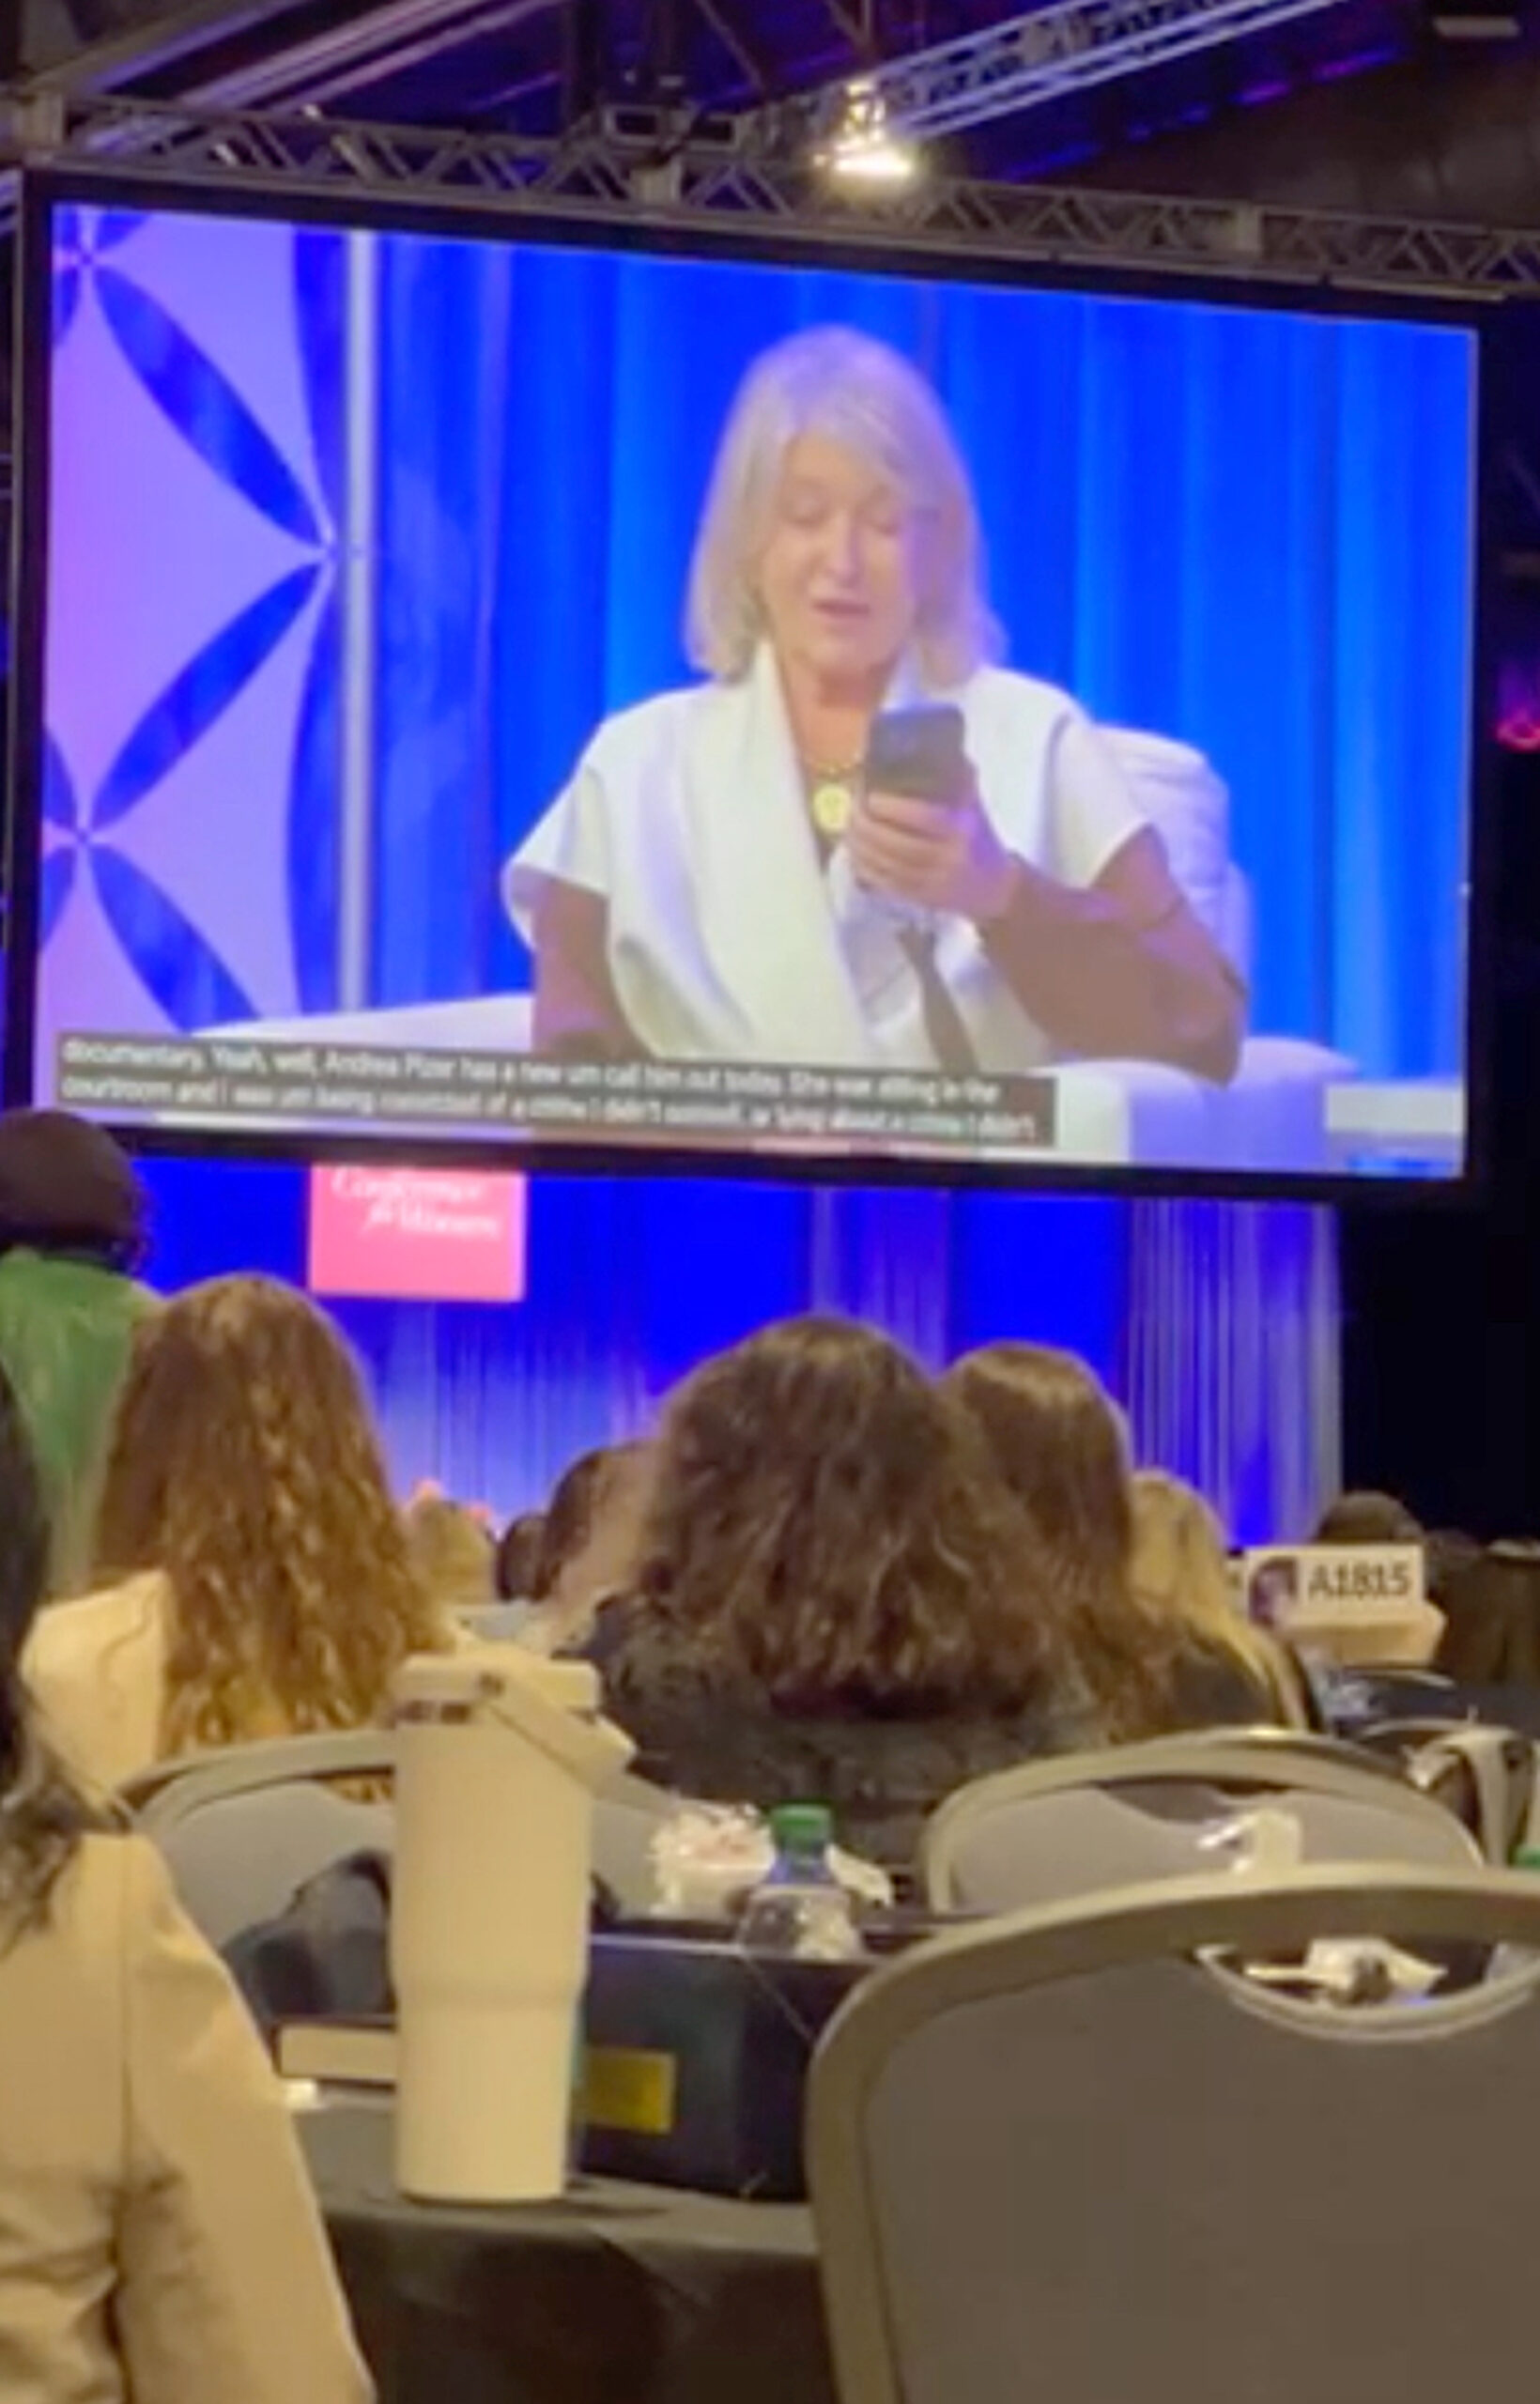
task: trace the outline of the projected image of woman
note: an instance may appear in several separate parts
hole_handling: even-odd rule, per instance
[[[966,472],[935,393],[899,354],[853,330],[832,327],[797,334],[766,351],[748,368],[723,433],[693,557],[687,612],[688,652],[706,681],[617,715],[599,726],[569,783],[508,867],[507,899],[535,950],[534,1046],[571,1055],[1022,1071],[1065,1055],[1169,1062],[1221,1083],[1234,1073],[1245,1007],[1238,981],[1186,904],[1113,756],[1075,701],[1055,686],[993,665],[1000,641],[983,593],[978,523]],[[958,717],[891,722],[886,714],[950,704]]]

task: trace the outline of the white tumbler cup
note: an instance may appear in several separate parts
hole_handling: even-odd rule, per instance
[[[545,1660],[514,1644],[492,1644],[408,1660],[396,1680],[396,1830],[390,1950],[398,2013],[396,2173],[403,2193],[424,2199],[506,2202],[553,2197],[564,2184],[580,1999],[586,1979],[594,1796],[630,1760],[631,1741],[599,1715],[599,1681],[589,1665]]]

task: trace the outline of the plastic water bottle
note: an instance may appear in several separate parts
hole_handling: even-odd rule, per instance
[[[800,1804],[779,1807],[769,1815],[777,1857],[767,1875],[747,1898],[739,1925],[739,1940],[746,1949],[808,1960],[843,1961],[859,1956],[864,1949],[850,1897],[829,1865],[828,1853],[833,1835],[832,1815],[824,1806]]]

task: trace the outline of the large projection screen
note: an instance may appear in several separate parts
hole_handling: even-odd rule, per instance
[[[1033,287],[938,272],[528,238],[290,222],[137,195],[106,208],[48,187],[28,195],[29,331],[22,593],[40,638],[23,646],[15,764],[8,1089],[166,1144],[247,1143],[329,1156],[356,1142],[406,1157],[671,1160],[769,1173],[1336,1189],[1363,1179],[1455,1181],[1468,1168],[1469,895],[1476,682],[1478,340],[1469,324],[1245,297]]]

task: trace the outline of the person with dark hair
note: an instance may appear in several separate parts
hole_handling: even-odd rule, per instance
[[[1461,1687],[1540,1689],[1540,1543],[1506,1539],[1488,1546],[1462,1561],[1448,1577],[1442,1596],[1445,1622],[1431,1666]]]
[[[540,1541],[534,1554],[529,1600],[534,1606],[522,1630],[523,1641],[545,1652],[573,1652],[588,1648],[600,1612],[617,1594],[631,1546],[648,1452],[646,1444],[632,1442],[595,1448],[572,1462],[558,1482],[542,1517]]]
[[[67,2397],[124,2404],[363,2404],[369,2393],[282,2092],[227,1975],[181,1915],[155,1848],[88,1807],[38,1740],[17,1663],[43,1591],[49,1540],[40,1489],[14,1396],[0,1381],[0,2393],[8,2404],[53,2404]]]
[[[635,1443],[593,1448],[576,1458],[562,1474],[540,1518],[540,1541],[534,1554],[529,1600],[543,1602],[552,1601],[560,1589],[564,1572],[589,1543],[620,1475],[644,1448]]]
[[[1311,1542],[1332,1548],[1391,1547],[1415,1549],[1422,1558],[1421,1593],[1409,1598],[1404,1613],[1378,1611],[1369,1620],[1350,1604],[1338,1611],[1326,1598],[1315,1596],[1292,1616],[1290,1633],[1301,1651],[1319,1662],[1356,1672],[1424,1668],[1431,1662],[1444,1633],[1442,1585],[1446,1554],[1442,1545],[1432,1545],[1423,1526],[1398,1498],[1381,1491],[1365,1489],[1344,1492],[1324,1510]]]
[[[127,1368],[132,1331],[156,1305],[156,1298],[135,1279],[146,1251],[145,1197],[129,1159],[103,1129],[57,1110],[18,1110],[0,1115],[0,1363],[9,1379],[36,1455],[51,1532],[48,1586],[54,1595],[79,1591],[90,1569],[90,1536],[113,1409]]]
[[[1130,1740],[1189,1727],[1268,1720],[1279,1717],[1277,1698],[1238,1663],[1194,1633],[1190,1616],[1147,1592],[1134,1576],[1135,1517],[1127,1437],[1117,1408],[1088,1366],[1072,1354],[1032,1343],[1001,1341],[962,1356],[941,1382],[979,1428],[1007,1486],[1052,1563],[1067,1604],[1069,1638],[1104,1729],[1115,1739]]]
[[[1322,1514],[1311,1542],[1322,1546],[1422,1546],[1424,1542],[1424,1529],[1401,1501],[1387,1493],[1370,1489],[1346,1491],[1330,1503]]]
[[[538,1574],[544,1544],[545,1514],[528,1511],[508,1522],[498,1540],[495,1564],[495,1583],[498,1596],[505,1603],[525,1603],[531,1599]]]
[[[609,1710],[639,1744],[641,1771],[693,1796],[762,1806],[811,1798],[830,1805],[845,1842],[897,1869],[911,1862],[924,1817],[956,1787],[1067,1740],[1081,1702],[1059,1637],[1060,1604],[1055,1572],[1010,1502],[964,1414],[895,1343],[863,1326],[812,1316],[768,1328],[703,1364],[672,1395],[654,1451],[625,1606],[604,1662]]]
[[[1428,1599],[1442,1609],[1448,1596],[1469,1570],[1483,1557],[1485,1548],[1475,1537],[1458,1529],[1429,1530],[1424,1540],[1424,1582]]]

